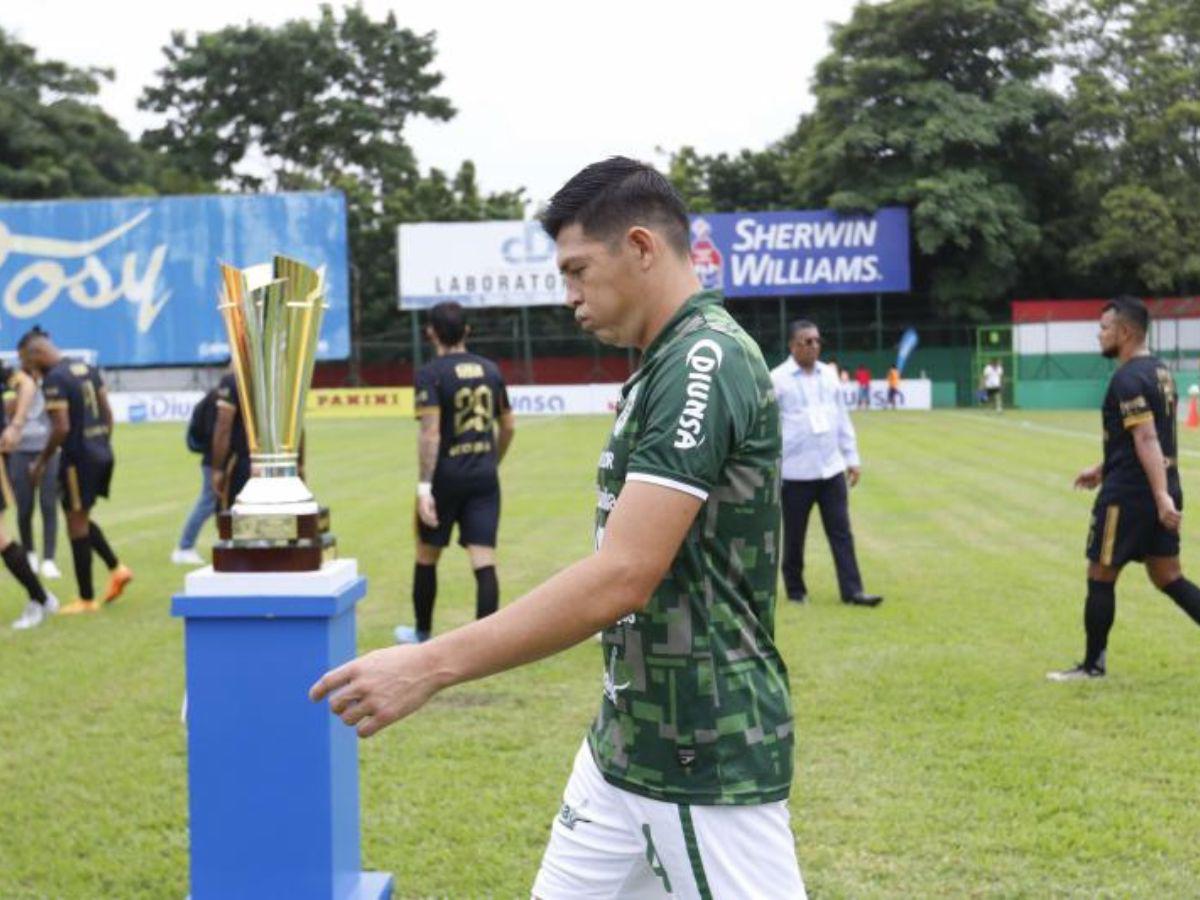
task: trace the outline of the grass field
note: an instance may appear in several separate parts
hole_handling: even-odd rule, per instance
[[[802,869],[813,897],[1182,897],[1200,890],[1197,726],[1200,632],[1134,568],[1121,585],[1107,682],[1052,686],[1043,672],[1077,661],[1082,646],[1083,548],[1090,498],[1069,489],[1075,471],[1098,456],[1098,413],[937,413],[870,414],[858,419],[866,470],[851,507],[867,586],[888,596],[878,611],[838,604],[831,566],[819,525],[810,530],[812,604],[779,609],[777,637],[791,673],[797,724],[797,768],[791,808]],[[167,613],[183,572],[165,562],[199,482],[196,459],[183,448],[182,427],[141,425],[118,429],[115,496],[96,515],[138,578],[122,601],[99,617],[55,620],[30,634],[0,629],[0,898],[183,897],[187,890],[186,755],[179,713],[183,679],[181,625]],[[599,650],[589,643],[542,664],[448,692],[423,712],[361,745],[364,860],[368,868],[394,872],[399,897],[526,897],[575,751],[598,702],[601,678]],[[310,429],[310,485],[330,507],[343,554],[357,557],[371,587],[359,611],[359,647],[385,646],[396,621],[410,621],[411,513],[415,435],[408,422],[315,422]],[[505,473],[500,586],[509,599],[590,548],[594,468],[607,420],[523,420]],[[473,615],[473,586],[463,554],[455,551],[443,560],[435,628],[448,629]],[[1200,498],[1200,436],[1183,434],[1184,491]],[[1200,574],[1195,525],[1185,520],[1185,570]],[[20,612],[19,591],[5,578],[0,603],[6,622]],[[67,578],[52,585],[66,602],[73,585],[65,539],[58,558]]]

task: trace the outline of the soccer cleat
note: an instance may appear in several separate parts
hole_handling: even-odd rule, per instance
[[[75,615],[89,613],[96,613],[100,611],[101,607],[97,601],[90,600],[77,599],[66,606],[61,608],[58,612],[59,615]]]
[[[410,626],[400,625],[395,628],[394,633],[395,640],[397,644],[417,644],[427,642],[430,638],[430,633],[420,631]]]
[[[27,630],[38,626],[50,615],[41,604],[31,599],[27,603],[21,616],[13,622],[11,627],[16,630]]]
[[[39,566],[37,554],[33,551],[27,551],[27,557],[30,568],[35,574],[38,570],[38,566]]]
[[[128,583],[132,581],[134,576],[132,571],[122,564],[111,572],[108,588],[102,601],[106,604],[113,603],[120,597]]]
[[[205,561],[194,548],[175,548],[171,554],[171,562],[176,565],[197,566],[202,566],[206,564]]]
[[[1106,671],[1104,667],[1098,666],[1089,666],[1081,663],[1070,669],[1048,672],[1046,678],[1050,681],[1059,683],[1097,679],[1105,677]]]
[[[44,559],[41,564],[40,571],[42,578],[54,580],[61,578],[62,574],[53,559]]]
[[[54,615],[59,612],[60,606],[59,599],[52,593],[46,590],[46,601],[44,605],[44,611],[46,616]]]

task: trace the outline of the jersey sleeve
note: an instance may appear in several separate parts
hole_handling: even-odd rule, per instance
[[[419,418],[423,415],[440,409],[440,398],[436,374],[430,367],[423,367],[417,371],[414,381],[414,405],[415,415]]]
[[[69,393],[66,375],[56,367],[48,372],[43,379],[42,389],[45,400],[45,406],[47,410],[62,409],[67,409],[69,405]]]
[[[663,360],[646,387],[638,435],[629,459],[626,480],[650,482],[679,490],[705,500],[717,484],[729,456],[747,434],[759,407],[757,384],[740,347],[733,341],[702,336],[687,341],[680,351]]]
[[[225,405],[237,410],[240,405],[240,399],[237,388],[236,377],[231,374],[222,377],[217,388],[216,399],[218,405]]]
[[[1136,374],[1128,371],[1118,371],[1113,377],[1112,386],[1118,405],[1121,421],[1124,428],[1128,430],[1141,424],[1154,421],[1154,415],[1146,385]]]

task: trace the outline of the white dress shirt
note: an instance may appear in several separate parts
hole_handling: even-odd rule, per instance
[[[810,372],[805,370],[790,356],[772,371],[771,376],[779,406],[782,430],[782,476],[784,480],[795,481],[825,480],[860,464],[856,436],[834,368],[818,361]]]

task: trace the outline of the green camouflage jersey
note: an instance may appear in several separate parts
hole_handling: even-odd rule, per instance
[[[624,385],[613,430],[599,463],[596,541],[602,543],[605,524],[625,481],[640,480],[684,491],[705,501],[667,573],[645,609],[611,626],[603,633],[604,699],[588,740],[604,778],[618,787],[662,801],[700,805],[765,803],[787,797],[792,777],[793,727],[786,669],[773,640],[780,525],[780,421],[770,377],[759,348],[724,309],[718,292],[702,292],[689,299],[645,352],[640,368]]]

